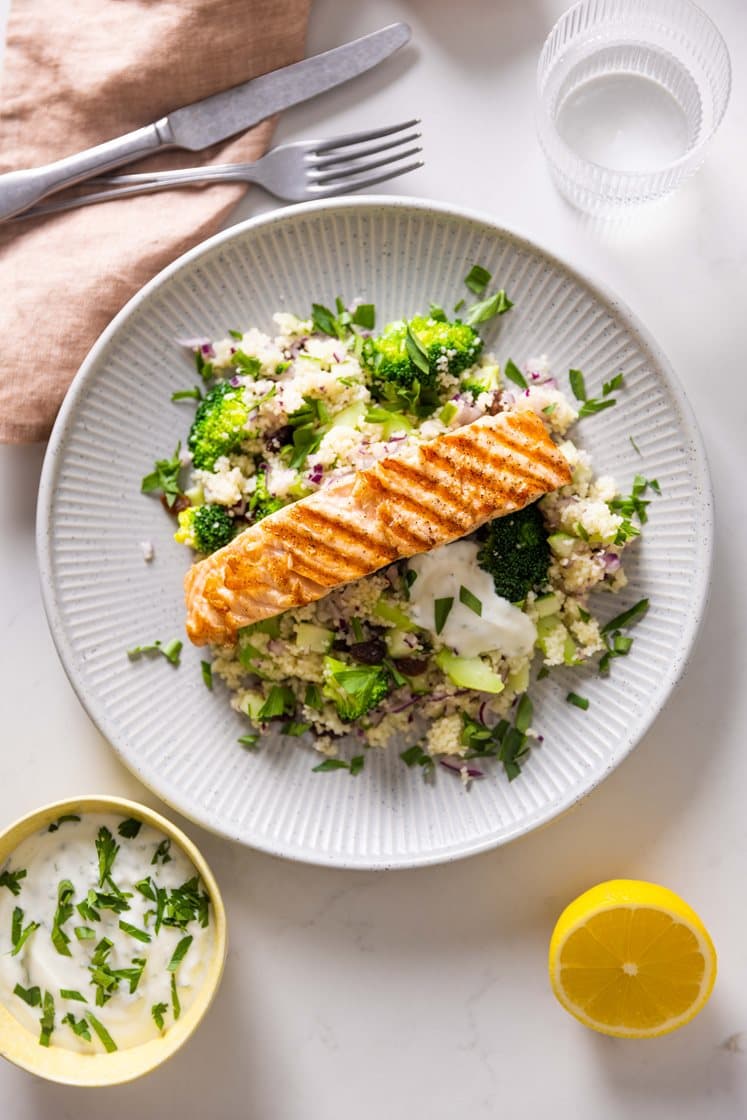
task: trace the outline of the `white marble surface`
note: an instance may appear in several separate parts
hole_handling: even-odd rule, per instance
[[[654,727],[627,762],[575,812],[545,830],[501,850],[452,866],[386,875],[319,870],[273,860],[185,826],[207,854],[226,894],[232,947],[221,992],[199,1033],[168,1066],[138,1084],[107,1091],[83,1091],[47,1085],[4,1063],[0,1068],[1,1120],[129,1120],[170,1114],[185,1120],[340,1120],[428,1116],[429,1120],[561,1117],[576,1120],[734,1120],[747,1116],[747,895],[744,888],[747,697],[743,637],[747,597],[740,583],[747,533],[735,481],[744,475],[747,401],[743,356],[747,339],[747,240],[743,208],[747,121],[747,8],[742,0],[702,0],[727,37],[736,69],[732,104],[702,172],[679,195],[620,229],[599,229],[565,208],[548,180],[532,127],[533,70],[542,40],[565,0],[370,0],[365,4],[315,0],[308,46],[316,51],[401,17],[412,22],[415,43],[387,66],[284,117],[278,139],[322,135],[422,115],[428,165],[398,189],[471,206],[523,231],[607,282],[641,315],[669,354],[697,413],[709,451],[717,500],[718,527],[711,604],[686,678]],[[659,880],[684,894],[706,919],[720,955],[720,976],[710,1005],[691,1026],[661,1041],[618,1043],[587,1032],[557,1008],[545,979],[546,944],[555,918],[569,898],[596,881],[619,875]],[[41,607],[34,557],[34,506],[43,448],[0,448],[0,703],[4,718],[0,764],[0,826],[44,801],[103,790],[159,803],[125,771],[81,709],[57,660]],[[271,205],[255,193],[239,210],[242,218]]]

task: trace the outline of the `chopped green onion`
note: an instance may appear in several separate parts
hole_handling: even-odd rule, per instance
[[[24,929],[22,927],[24,911],[20,908],[15,906],[12,917],[12,928],[11,941],[12,945],[11,956],[17,956],[31,935],[40,927],[40,923],[35,921],[30,921]]]
[[[76,1036],[81,1037],[91,1042],[91,1036],[88,1024],[84,1018],[76,1021],[74,1015],[69,1012],[62,1018],[62,1023],[70,1026]]]
[[[583,697],[576,693],[571,691],[566,695],[566,701],[583,710],[588,710],[590,702],[587,698]]]
[[[75,936],[79,941],[95,939],[96,935],[95,931],[91,927],[85,926],[76,926],[74,929]]]
[[[445,597],[434,600],[434,610],[435,630],[436,634],[440,634],[447,620],[454,601],[453,597]]]
[[[639,601],[627,610],[616,616],[604,625],[601,629],[601,633],[605,634],[618,629],[635,624],[646,613],[649,608],[649,600],[645,598]]]
[[[196,386],[192,389],[180,390],[173,392],[171,396],[171,401],[176,402],[187,399],[193,399],[197,401],[202,401],[203,397],[200,387]]]
[[[460,585],[459,598],[460,602],[474,612],[478,616],[482,615],[482,601],[468,589]]]

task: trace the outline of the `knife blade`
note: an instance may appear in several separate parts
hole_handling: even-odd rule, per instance
[[[181,148],[195,151],[222,140],[263,120],[274,113],[314,97],[363,73],[376,65],[406,43],[411,37],[410,27],[401,21],[358,39],[213,95],[168,114],[166,120],[172,143]]]
[[[176,147],[194,151],[207,147],[249,127],[276,112],[309,99],[372,68],[409,40],[410,30],[407,24],[400,22],[328,51],[251,80],[174,111],[154,122],[127,134],[43,166],[0,175],[0,222],[23,212],[45,197],[81,181],[152,154],[160,149]]]

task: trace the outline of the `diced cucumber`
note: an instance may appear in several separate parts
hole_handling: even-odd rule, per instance
[[[247,693],[242,700],[241,709],[251,720],[257,720],[259,713],[265,702],[265,698],[260,691],[252,691]]]
[[[538,618],[543,618],[547,616],[557,614],[561,608],[561,603],[559,597],[554,593],[550,593],[538,597],[535,602],[534,605]]]
[[[331,423],[332,427],[341,426],[347,426],[356,429],[364,417],[367,406],[363,401],[355,401],[333,416]]]
[[[479,657],[462,657],[452,654],[449,650],[441,649],[435,659],[438,665],[454,684],[460,687],[496,694],[502,692],[504,688],[503,680]]]
[[[448,401],[442,408],[439,414],[439,419],[444,425],[448,426],[457,414],[459,411],[459,405],[452,401]]]
[[[387,630],[384,637],[389,657],[394,658],[408,657],[413,655],[413,650],[407,641],[407,632],[399,628],[393,628]]]
[[[538,618],[536,625],[538,639],[543,639],[547,637],[559,627],[563,625],[562,621],[558,615],[554,614]]]
[[[528,664],[518,670],[509,674],[507,684],[510,689],[518,694],[526,692],[529,685],[529,666]]]
[[[324,654],[328,652],[332,645],[334,635],[332,631],[311,623],[302,622],[297,624],[296,631],[295,643],[298,648],[307,651]]]
[[[563,654],[564,662],[565,665],[572,665],[576,664],[577,645],[572,636],[568,633],[565,639]]]
[[[399,629],[408,632],[415,631],[417,628],[410,618],[399,608],[385,599],[380,599],[374,607],[374,614],[382,620],[390,623]]]
[[[249,636],[250,634],[263,633],[267,634],[271,637],[276,638],[280,636],[280,615],[277,615],[261,620],[239,630],[239,641],[245,635]]]
[[[548,544],[552,552],[557,556],[564,558],[570,557],[573,552],[577,538],[565,533],[559,532],[548,536]]]

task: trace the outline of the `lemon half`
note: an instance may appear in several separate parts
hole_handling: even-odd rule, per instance
[[[601,883],[578,897],[563,911],[552,934],[549,953],[549,974],[553,991],[562,1006],[587,1027],[611,1036],[626,1038],[648,1038],[668,1033],[690,1022],[708,1000],[716,978],[717,960],[713,943],[699,916],[676,894],[663,886],[641,881],[620,879]]]

